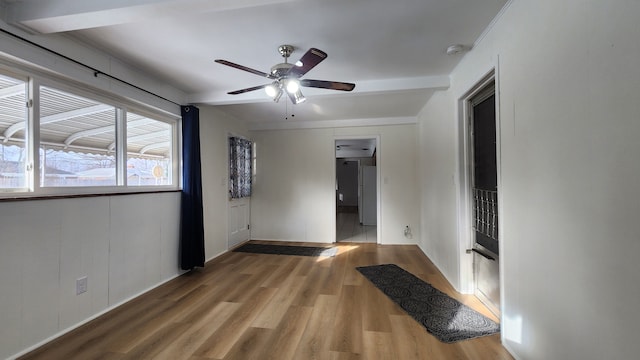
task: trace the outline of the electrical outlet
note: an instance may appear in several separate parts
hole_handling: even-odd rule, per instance
[[[85,277],[78,278],[76,281],[76,295],[79,295],[87,291],[88,287],[88,280],[87,276],[83,276]]]
[[[412,238],[412,236],[411,229],[409,225],[407,225],[404,230],[404,236],[408,238]]]

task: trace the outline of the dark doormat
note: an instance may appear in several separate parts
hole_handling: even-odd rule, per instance
[[[434,287],[394,264],[370,266],[355,268],[363,275],[418,322],[424,326],[427,331],[444,343],[449,343],[494,334],[500,332],[500,326],[492,320],[436,289]]]
[[[278,245],[248,243],[233,250],[235,252],[257,253],[262,254],[287,255],[310,256],[323,256],[334,257],[337,251],[337,248],[331,247],[320,247],[300,246]]]

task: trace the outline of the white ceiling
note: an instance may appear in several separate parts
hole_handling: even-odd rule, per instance
[[[173,0],[24,0],[6,2],[5,21],[46,36],[51,33],[65,32],[70,36],[104,50],[127,63],[184,91],[192,103],[218,105],[220,109],[261,128],[272,122],[297,122],[327,120],[414,118],[434,91],[448,87],[450,73],[463,55],[448,56],[445,49],[452,44],[472,46],[508,0],[174,0]],[[294,62],[312,47],[325,51],[329,57],[302,78],[352,82],[357,85],[353,92],[303,88],[307,102],[295,106],[285,97],[275,104],[260,90],[240,95],[226,95],[228,91],[269,83],[268,79],[215,63],[214,59],[220,58],[265,72],[283,60],[276,48],[283,44],[292,44],[296,49],[291,57]]]

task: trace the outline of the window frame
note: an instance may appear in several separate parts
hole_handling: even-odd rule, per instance
[[[128,110],[123,118],[125,125],[127,121],[126,114],[131,113],[151,119],[156,121],[165,123],[171,126],[171,155],[171,171],[172,185],[166,185],[142,186],[134,185],[130,186],[134,189],[140,189],[149,188],[156,189],[160,187],[165,187],[172,188],[176,187],[180,189],[182,188],[182,181],[181,166],[182,162],[181,149],[181,131],[182,120],[177,118],[171,120],[165,117],[162,117],[157,114],[152,113],[140,108],[134,108],[128,107],[123,110]],[[123,135],[125,139],[124,142],[125,151],[120,152],[124,155],[125,166],[127,161],[128,155],[126,137],[126,127]],[[127,177],[123,176],[126,184]]]
[[[5,196],[10,196],[14,194],[28,192],[31,187],[29,172],[31,155],[29,145],[28,147],[30,131],[29,132],[31,118],[30,111],[28,104],[32,90],[29,76],[26,75],[18,71],[12,71],[4,68],[0,68],[0,75],[23,81],[25,85],[25,112],[26,116],[25,123],[25,127],[24,144],[26,153],[26,157],[24,167],[24,173],[25,179],[23,187],[9,188],[0,188],[0,197]]]
[[[26,188],[0,188],[0,200],[40,197],[81,196],[172,191],[179,191],[182,187],[181,118],[177,115],[108,93],[71,80],[49,76],[38,71],[22,67],[17,64],[8,64],[0,61],[0,74],[26,82],[26,98],[27,116],[25,134],[26,161],[25,166]],[[42,86],[81,97],[113,107],[116,111],[115,134],[116,185],[102,186],[40,186],[40,174],[40,93]],[[171,125],[171,164],[170,185],[127,185],[127,157],[126,116],[130,112]]]
[[[254,141],[243,136],[229,134],[227,137],[228,161],[227,168],[228,166],[227,192],[230,200],[237,200],[250,198],[253,192],[253,185],[255,174],[254,166],[255,154],[255,143]],[[231,143],[233,138],[248,142],[249,144],[249,150],[252,156],[243,159],[245,167],[247,163],[250,169],[248,176],[249,180],[249,195],[242,194],[238,197],[234,196],[232,189],[233,186],[240,182],[235,178],[233,173],[232,175],[232,164],[238,162],[238,158],[231,158],[232,154]]]

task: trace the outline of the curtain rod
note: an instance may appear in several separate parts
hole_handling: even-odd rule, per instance
[[[177,103],[162,96],[140,87],[129,82],[116,77],[112,75],[106,73],[72,58],[27,39],[23,37],[6,30],[7,29],[0,28],[0,31],[15,38],[41,49],[72,62],[76,64],[84,67],[92,71],[95,78],[102,75],[116,81],[161,99],[181,107],[181,104]]]

